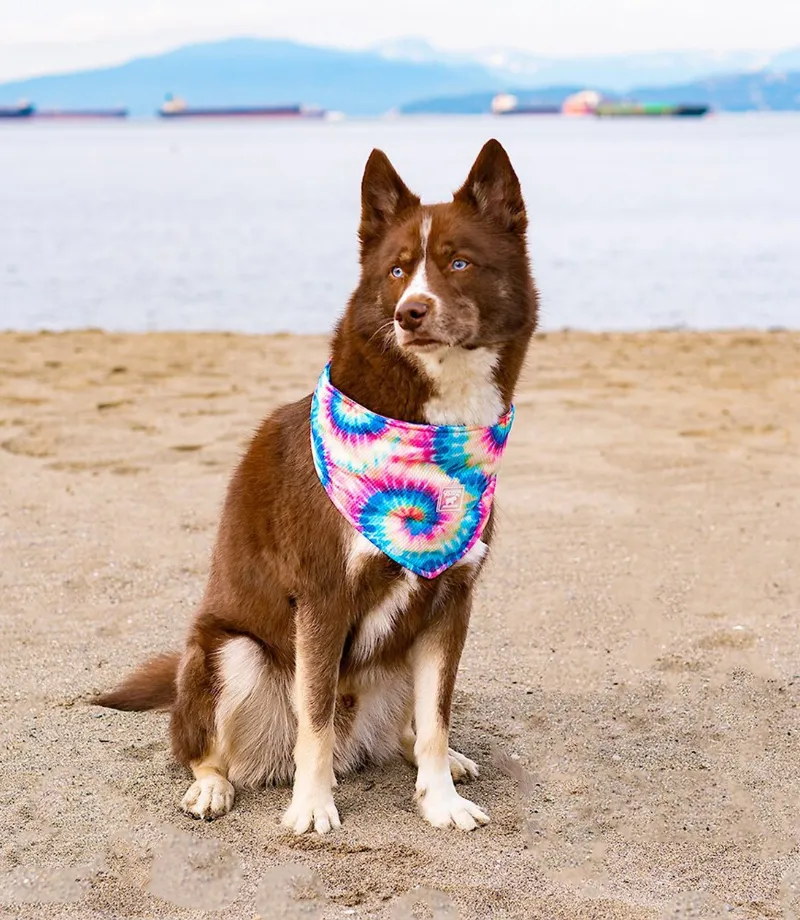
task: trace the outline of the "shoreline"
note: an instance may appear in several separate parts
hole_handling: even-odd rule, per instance
[[[0,337],[15,336],[60,336],[83,335],[134,336],[215,336],[273,338],[295,337],[300,339],[308,338],[331,337],[333,330],[333,323],[328,331],[296,331],[288,330],[251,332],[233,329],[118,329],[89,326],[60,329],[54,328],[0,328]],[[627,337],[638,337],[652,335],[706,335],[710,336],[800,334],[800,326],[796,327],[777,325],[764,327],[756,326],[739,326],[712,328],[693,328],[678,325],[661,327],[634,329],[589,329],[567,326],[556,328],[537,329],[534,338],[572,335],[594,337],[620,336]]]

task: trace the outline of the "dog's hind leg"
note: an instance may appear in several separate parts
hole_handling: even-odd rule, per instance
[[[475,762],[458,751],[448,747],[448,757],[451,776],[454,782],[462,782],[468,779],[476,779],[479,775],[479,767]],[[412,723],[412,717],[409,712],[407,722],[402,733],[400,741],[403,758],[414,767],[418,766],[415,750],[416,736]]]
[[[191,762],[191,767],[195,780],[182,799],[181,808],[188,815],[196,819],[212,820],[229,812],[233,806],[235,792],[233,786],[226,777],[226,770],[219,755],[212,754],[199,761]]]
[[[212,820],[229,812],[234,802],[234,788],[227,778],[227,766],[216,742],[214,722],[216,703],[213,691],[214,679],[214,643],[208,648],[196,641],[190,641],[178,667],[176,700],[173,705],[170,727],[173,751],[177,759],[192,769],[195,780],[182,799],[181,808],[186,814],[199,819]]]
[[[239,788],[257,788],[267,784],[289,782],[293,773],[292,750],[296,735],[296,719],[292,706],[292,676],[290,670],[281,666],[259,642],[249,636],[241,635],[224,641],[217,654],[215,727],[216,749],[227,769],[227,777]]]

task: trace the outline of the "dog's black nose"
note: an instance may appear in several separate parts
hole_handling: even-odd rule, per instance
[[[395,315],[395,319],[403,330],[411,332],[416,331],[421,325],[428,311],[428,306],[424,301],[410,300],[401,304],[396,308]]]

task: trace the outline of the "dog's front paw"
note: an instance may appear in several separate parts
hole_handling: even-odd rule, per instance
[[[326,834],[332,829],[338,829],[341,824],[333,798],[329,790],[321,790],[316,793],[302,792],[295,789],[290,806],[284,814],[281,823],[298,835],[302,834],[312,828],[319,834]]]
[[[478,778],[479,774],[479,769],[476,763],[459,752],[453,749],[448,750],[450,772],[454,782],[460,782],[468,779],[472,780]]]
[[[463,830],[471,831],[480,825],[489,823],[489,817],[474,803],[460,796],[454,789],[450,790],[418,789],[416,796],[418,806],[423,818],[433,826],[439,828],[444,828],[455,826]]]
[[[235,793],[233,785],[226,779],[219,775],[201,777],[191,785],[182,799],[181,808],[190,817],[209,821],[228,813],[233,805]]]

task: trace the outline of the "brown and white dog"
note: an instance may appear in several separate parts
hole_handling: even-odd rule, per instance
[[[282,823],[299,834],[312,828],[322,834],[341,825],[332,793],[337,779],[367,761],[381,762],[400,754],[417,766],[416,799],[423,817],[434,826],[471,829],[490,820],[480,808],[458,794],[453,781],[478,775],[476,764],[448,747],[451,700],[470,615],[473,588],[493,534],[491,518],[480,540],[462,560],[434,579],[419,578],[377,550],[334,507],[315,473],[310,446],[310,396],[274,411],[257,432],[229,485],[203,601],[192,622],[184,651],[155,657],[96,703],[124,710],[170,709],[172,751],[196,778],[181,802],[185,813],[210,820],[231,810],[235,788],[293,781],[293,796]],[[491,425],[508,410],[537,317],[537,299],[526,248],[526,215],[518,180],[502,145],[491,139],[482,149],[466,181],[450,202],[423,207],[380,150],[370,155],[362,181],[360,280],[332,341],[331,380],[337,388],[367,408],[394,419],[433,424]]]

